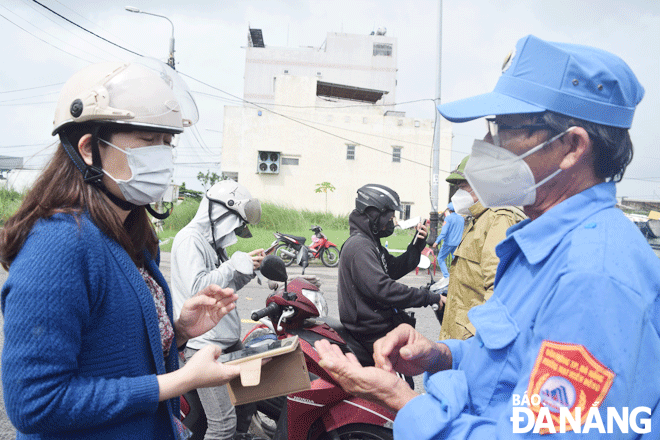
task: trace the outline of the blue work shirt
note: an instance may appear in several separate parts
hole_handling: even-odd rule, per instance
[[[650,412],[638,412],[635,421],[637,430],[643,429],[647,420],[650,433],[633,432],[626,418],[627,434],[622,434],[617,421],[612,422],[613,438],[657,438],[660,434],[660,262],[636,226],[615,207],[615,183],[603,183],[590,188],[562,202],[533,221],[526,220],[508,229],[506,239],[495,249],[500,259],[493,296],[483,305],[473,308],[468,315],[477,332],[475,337],[465,341],[443,340],[452,352],[452,369],[425,376],[426,393],[411,400],[397,415],[393,431],[396,439],[479,439],[540,437],[531,430],[524,434],[514,434],[514,406],[534,410],[523,398],[537,394],[548,411],[554,404],[571,408],[584,405],[583,417],[588,416],[590,406],[598,407],[598,411],[576,428],[582,432],[566,434],[588,439],[605,437],[596,424],[598,413],[608,433],[608,406],[620,415],[639,407],[649,408]],[[527,428],[527,419],[517,427]]]
[[[446,246],[457,246],[460,244],[464,228],[464,218],[460,215],[451,211],[450,215],[445,218],[445,222],[442,227],[441,231],[434,243],[439,244],[443,239]]]

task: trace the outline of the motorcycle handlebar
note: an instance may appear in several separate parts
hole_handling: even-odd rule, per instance
[[[262,318],[266,316],[277,314],[279,313],[281,309],[279,305],[272,301],[268,306],[256,311],[251,314],[251,319],[254,321],[258,321]]]

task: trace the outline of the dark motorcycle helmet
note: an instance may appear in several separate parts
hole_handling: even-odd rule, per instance
[[[396,211],[403,212],[403,211],[398,194],[393,190],[383,185],[375,184],[367,184],[357,190],[356,209],[361,213],[365,213],[366,208],[373,207],[382,213],[386,211]]]
[[[391,218],[394,211],[398,211],[403,212],[398,194],[393,190],[385,186],[377,184],[368,184],[358,189],[356,201],[356,210],[362,214],[368,216],[371,232],[378,238],[383,238],[391,235],[394,230],[394,223]]]

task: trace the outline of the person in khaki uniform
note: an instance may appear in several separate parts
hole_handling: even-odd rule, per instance
[[[506,237],[506,230],[511,226],[526,218],[522,210],[512,206],[492,209],[484,207],[478,200],[464,175],[464,168],[470,156],[466,156],[457,168],[447,177],[446,181],[460,188],[452,198],[452,202],[457,213],[466,216],[465,226],[461,242],[455,251],[451,266],[447,298],[439,339],[466,339],[475,335],[475,329],[468,319],[467,313],[471,308],[484,303],[493,294],[495,275],[499,261],[495,251],[496,245]]]

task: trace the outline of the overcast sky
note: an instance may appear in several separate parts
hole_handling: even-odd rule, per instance
[[[31,157],[26,165],[37,164],[52,151],[52,117],[59,90],[71,74],[90,63],[106,60],[129,60],[137,56],[116,46],[166,61],[171,27],[164,19],[125,11],[127,5],[170,17],[175,28],[177,70],[205,84],[186,77],[201,112],[195,134],[202,142],[190,138],[179,152],[178,163],[187,164],[212,161],[206,168],[213,170],[219,159],[218,149],[222,140],[222,108],[226,105],[238,105],[242,94],[248,27],[263,29],[265,45],[285,47],[321,46],[328,32],[368,34],[381,27],[398,40],[398,67],[397,110],[406,111],[408,116],[431,119],[435,117],[434,101],[437,83],[439,0],[413,0],[406,2],[387,0],[274,1],[138,0],[37,0],[79,27],[30,0],[0,0],[0,28],[2,63],[0,70],[0,115],[3,131],[0,155]],[[660,122],[660,2],[653,0],[444,0],[443,5],[441,100],[447,102],[491,91],[497,81],[503,61],[518,39],[531,33],[543,39],[596,46],[619,55],[629,64],[647,91],[637,110],[631,131],[636,155],[617,191],[619,196],[660,199],[660,142],[657,126]],[[483,121],[454,125],[452,167],[470,150],[473,139],[484,137]],[[175,179],[196,187],[195,165],[179,167]],[[105,41],[81,29],[82,27],[110,41]]]

